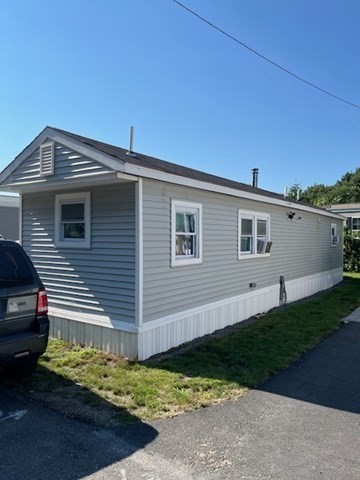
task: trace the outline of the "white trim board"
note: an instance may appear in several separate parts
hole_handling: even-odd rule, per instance
[[[325,216],[338,219],[339,221],[344,219],[340,216],[328,211],[315,208],[310,206],[299,204],[286,198],[284,200],[266,196],[256,193],[248,192],[243,190],[226,187],[212,183],[196,180],[181,176],[147,168],[127,163],[124,167],[124,172],[128,174],[159,181],[180,185],[227,195],[252,200],[263,203],[284,206],[291,209],[305,211],[317,214],[320,216]]]
[[[137,326],[141,326],[143,322],[143,182],[141,177],[135,186],[136,190],[136,194],[135,198],[136,204],[136,254],[135,258],[136,266],[136,276],[135,305],[135,317]]]
[[[103,327],[109,330],[118,330],[128,333],[137,334],[138,356],[139,360],[144,360],[155,354],[162,352],[198,337],[206,335],[230,325],[236,324],[257,314],[266,312],[279,305],[279,283],[265,288],[249,292],[245,294],[215,302],[167,316],[138,326],[117,320],[113,320],[105,316],[80,313],[52,307],[49,308],[49,315],[59,319],[71,320],[82,323],[85,329],[87,324]],[[285,281],[289,302],[304,298],[333,286],[341,281],[343,273],[341,268],[336,269],[289,281]],[[61,339],[60,323],[57,321],[58,335]],[[75,338],[74,341],[82,341]]]
[[[217,302],[212,303],[165,317],[146,323],[139,329],[138,350],[138,360],[145,360],[153,355],[167,350],[230,325],[238,323],[260,313],[264,313],[275,307],[279,306],[279,294],[280,288],[279,283],[271,286]],[[288,293],[288,301],[292,302],[301,298],[305,298],[320,291],[331,287],[342,280],[343,272],[341,268],[285,282]]]
[[[114,330],[119,330],[131,333],[138,333],[138,327],[133,324],[125,322],[118,320],[110,319],[110,317],[101,315],[81,313],[54,307],[49,305],[49,315],[59,318],[62,318],[79,322],[86,324],[90,324],[94,325],[108,328]]]

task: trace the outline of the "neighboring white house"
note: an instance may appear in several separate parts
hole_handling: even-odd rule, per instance
[[[97,347],[118,354],[146,359],[152,355],[275,307],[285,299],[285,289],[290,302],[330,287],[342,280],[342,217],[331,212],[301,203],[271,192],[116,147],[47,126],[35,139],[0,175],[0,189],[21,194],[21,242],[33,261],[48,291],[52,336]]]
[[[341,215],[345,218],[346,223],[346,227],[351,230],[352,233],[357,236],[360,236],[360,203],[350,203],[346,204],[340,204],[330,205],[327,209],[332,212]]]
[[[13,240],[19,240],[19,219],[20,201],[18,196],[4,194],[0,192],[0,234],[3,238],[7,238]]]

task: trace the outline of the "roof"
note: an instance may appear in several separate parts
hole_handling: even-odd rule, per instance
[[[50,127],[54,130],[84,144],[113,157],[126,163],[148,168],[171,174],[217,185],[233,189],[257,194],[263,196],[284,200],[284,196],[279,194],[243,183],[211,174],[187,167],[135,152],[130,156],[128,150],[85,137],[56,128]],[[308,205],[302,202],[295,202],[298,204]]]
[[[136,152],[129,153],[127,149],[119,147],[53,127],[47,126],[0,174],[0,186],[7,187],[6,180],[33,151],[37,148],[48,138],[52,138],[60,143],[72,145],[74,149],[96,159],[118,173],[125,173],[139,177],[143,176],[148,178],[163,179],[171,183],[177,183],[211,191],[262,201],[269,203],[274,203],[292,208],[322,213],[324,215],[340,218],[337,214],[323,208],[285,197],[281,194],[266,190],[233,180],[218,176]],[[20,191],[14,189],[10,191]]]
[[[350,203],[346,204],[338,204],[329,206],[328,209],[329,210],[333,212],[341,213],[345,213],[360,212],[360,203]]]

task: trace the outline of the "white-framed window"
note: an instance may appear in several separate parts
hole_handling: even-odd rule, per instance
[[[90,192],[73,193],[56,195],[55,200],[55,242],[56,246],[68,248],[90,248],[91,242],[91,214],[90,207],[91,197]]]
[[[338,236],[337,233],[337,224],[333,223],[331,225],[331,246],[335,246],[340,243],[341,243],[341,236]]]
[[[40,175],[42,176],[53,175],[54,173],[54,142],[47,142],[49,143],[42,144],[40,147]]]
[[[238,258],[241,259],[259,257],[269,256],[272,245],[270,241],[270,214],[238,210]]]
[[[171,266],[181,266],[202,263],[202,205],[197,203],[177,200],[171,200]]]

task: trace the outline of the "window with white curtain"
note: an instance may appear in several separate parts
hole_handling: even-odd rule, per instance
[[[201,236],[202,228],[202,205],[196,203],[177,200],[172,200],[171,205],[171,266],[198,264],[202,262],[202,240]]]

